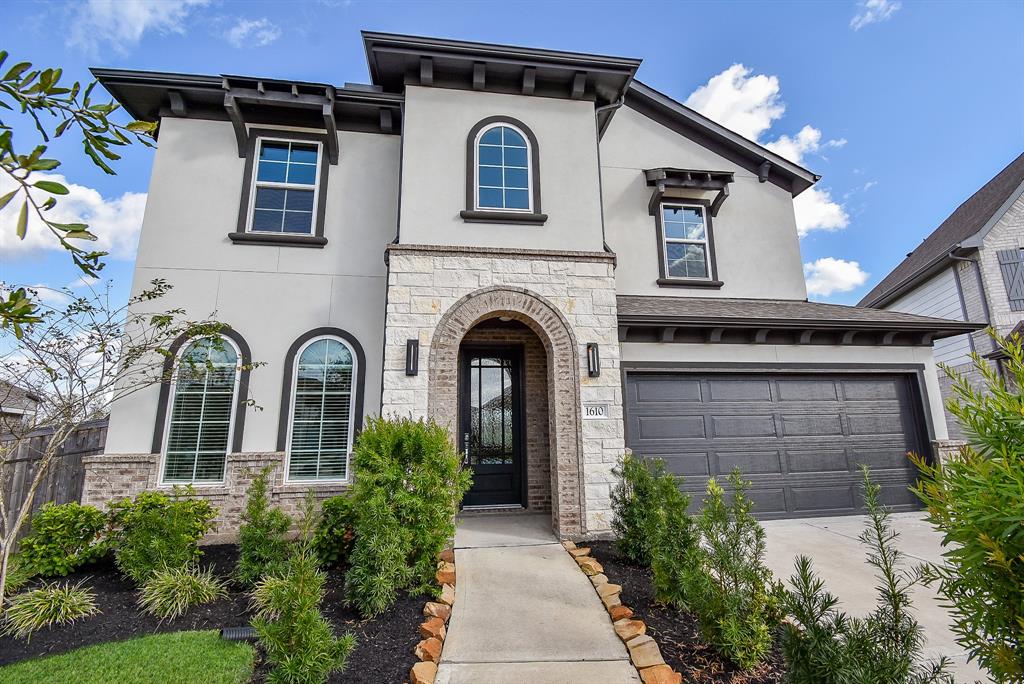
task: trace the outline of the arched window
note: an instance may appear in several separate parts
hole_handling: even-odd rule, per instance
[[[519,129],[507,122],[499,122],[484,127],[478,132],[476,143],[476,175],[477,183],[476,208],[486,210],[532,211],[531,186],[531,151],[526,135]]]
[[[357,376],[357,355],[347,342],[337,337],[324,335],[310,339],[296,356],[293,374],[292,398],[287,446],[287,476],[289,480],[348,480],[348,458],[351,448],[354,418],[354,380]]]
[[[183,346],[170,390],[170,409],[163,448],[164,460],[162,479],[163,483],[218,483],[224,480],[226,456],[232,443],[241,358],[240,350],[234,341],[225,336],[195,340]]]

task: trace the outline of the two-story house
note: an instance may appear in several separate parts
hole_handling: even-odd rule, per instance
[[[862,299],[860,306],[959,320],[989,323],[1002,337],[1015,333],[1024,335],[1024,154],[1021,154],[981,188],[966,200]],[[935,359],[976,382],[982,380],[970,357],[971,352],[979,354],[1001,372],[1002,353],[985,331],[979,331],[936,340],[933,352]],[[956,418],[947,412],[948,431],[952,438],[963,438],[962,427]],[[951,381],[945,373],[939,372],[941,395],[947,400],[951,395]]]
[[[932,348],[933,341],[977,329],[973,324],[901,313],[807,302],[792,201],[819,177],[728,130],[634,79],[641,60],[387,34],[363,33],[371,85],[336,85],[246,77],[98,70],[93,73],[132,116],[161,124],[133,284],[136,291],[158,276],[175,286],[160,308],[180,306],[197,317],[213,312],[231,328],[219,350],[200,340],[179,340],[174,351],[208,359],[221,370],[201,380],[169,383],[114,407],[105,454],[88,460],[84,500],[94,502],[185,482],[221,508],[226,531],[235,523],[253,467],[275,465],[274,498],[289,507],[311,487],[323,495],[341,491],[350,480],[349,451],[367,414],[430,417],[449,428],[475,479],[464,505],[550,511],[554,530],[566,538],[609,531],[613,469],[627,447],[644,456],[663,458],[691,492],[703,491],[707,478],[740,467],[765,518],[857,512],[857,463],[870,464],[890,504],[911,508],[909,450],[928,453],[947,436]],[[240,368],[250,360],[267,364],[249,373]]]

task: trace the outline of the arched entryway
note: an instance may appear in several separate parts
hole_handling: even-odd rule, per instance
[[[546,420],[550,503],[553,530],[562,537],[577,536],[585,533],[585,520],[579,410],[580,403],[578,346],[569,324],[558,310],[546,299],[525,289],[505,287],[483,289],[465,296],[446,312],[434,332],[430,348],[428,414],[440,424],[452,426],[455,443],[462,445],[460,426],[460,400],[466,405],[468,382],[462,382],[475,359],[479,359],[477,373],[502,374],[503,359],[509,359],[509,373],[515,363],[514,354],[477,352],[519,349],[524,365],[532,336],[543,347],[547,413]],[[525,479],[524,504],[530,504],[529,477],[531,473],[528,450],[531,435],[525,434],[522,443],[526,450],[521,477]],[[521,406],[524,423],[531,414],[531,406]],[[523,378],[523,401],[529,400]],[[535,499],[543,495],[539,490],[534,490]],[[535,447],[534,459],[542,457]],[[494,395],[487,401],[501,401]]]

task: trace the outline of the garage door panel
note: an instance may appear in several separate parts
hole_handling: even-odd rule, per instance
[[[699,507],[709,475],[722,481],[736,466],[751,483],[750,496],[755,501],[755,515],[768,518],[814,516],[862,512],[858,463],[866,463],[883,489],[883,501],[899,510],[913,510],[918,504],[907,488],[917,475],[905,454],[923,444],[916,431],[922,422],[906,375],[858,375],[799,373],[732,374],[713,373],[627,373],[627,443],[640,457],[665,459],[668,470],[686,478],[682,488],[694,497],[694,507]]]

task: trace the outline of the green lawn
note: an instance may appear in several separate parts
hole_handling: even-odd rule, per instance
[[[249,644],[222,641],[215,631],[168,633],[86,647],[62,654],[17,663],[0,668],[0,684],[107,684],[111,683],[156,684],[241,684],[251,679],[254,663],[254,650]]]

